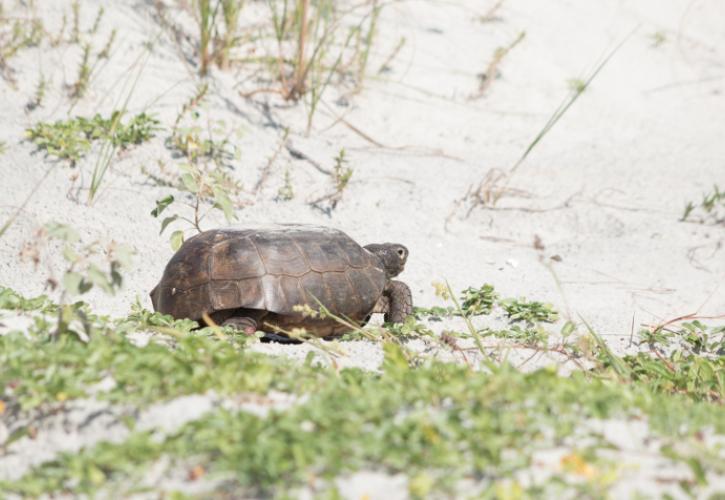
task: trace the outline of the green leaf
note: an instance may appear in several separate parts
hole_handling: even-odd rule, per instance
[[[223,212],[226,220],[230,222],[236,218],[233,208],[231,200],[227,194],[222,188],[215,186],[213,190],[215,205],[218,208]]]
[[[74,228],[68,225],[55,222],[50,222],[45,225],[45,228],[51,238],[61,239],[70,243],[74,243],[79,241],[80,237]]]
[[[565,338],[569,336],[574,332],[576,328],[576,324],[575,323],[571,321],[567,321],[563,326],[561,330],[561,335]]]
[[[118,244],[114,246],[113,252],[114,260],[122,267],[128,267],[132,262],[135,252],[131,246],[122,244]]]
[[[151,212],[152,217],[158,217],[166,208],[174,202],[174,198],[173,195],[168,195],[163,198],[156,201],[156,206]]]
[[[96,266],[91,264],[88,269],[88,279],[95,285],[99,287],[109,294],[113,294],[114,290],[110,280],[108,276]]]
[[[186,173],[181,176],[182,182],[186,190],[192,193],[197,193],[199,190],[199,186],[193,175],[190,173]]]
[[[62,281],[64,287],[67,292],[73,295],[78,295],[82,294],[86,292],[92,288],[92,284],[85,281],[81,274],[74,272],[67,272],[64,276]]]
[[[172,223],[173,221],[177,220],[179,216],[178,215],[174,215],[169,217],[164,218],[162,222],[161,227],[159,234],[162,234],[168,225]]]
[[[73,263],[78,261],[80,257],[76,251],[69,245],[65,245],[63,251],[63,255],[66,261]]]
[[[184,234],[182,230],[177,230],[172,233],[170,239],[171,248],[176,251],[180,248],[184,241]]]

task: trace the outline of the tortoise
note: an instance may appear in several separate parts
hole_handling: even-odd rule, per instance
[[[187,240],[170,260],[159,283],[150,293],[154,310],[176,317],[204,321],[205,316],[217,324],[230,326],[249,334],[259,330],[274,334],[301,327],[317,337],[335,337],[350,330],[334,319],[305,316],[296,306],[308,306],[316,310],[322,305],[335,315],[346,318],[359,325],[365,325],[373,313],[383,313],[385,322],[400,323],[412,312],[412,298],[410,289],[405,283],[392,279],[402,272],[409,253],[405,246],[394,243],[371,244],[362,247],[342,231],[327,227],[293,224],[281,224],[257,229],[227,228],[205,231]]]

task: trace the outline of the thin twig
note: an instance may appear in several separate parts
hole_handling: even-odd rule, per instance
[[[282,150],[286,145],[289,133],[288,127],[284,132],[279,144],[273,155],[270,158],[262,171],[258,180],[253,190],[253,193],[257,194],[260,190],[266,181],[268,177],[272,167]]]
[[[468,100],[475,100],[481,98],[492,84],[497,75],[499,66],[508,53],[522,41],[525,37],[525,31],[522,31],[515,40],[505,47],[499,47],[495,50],[493,58],[489,63],[485,71],[480,76],[480,83],[478,91],[474,94],[469,96]]]

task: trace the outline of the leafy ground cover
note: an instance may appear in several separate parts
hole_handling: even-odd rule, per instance
[[[693,494],[704,491],[710,479],[724,474],[721,447],[702,443],[703,433],[725,435],[723,361],[725,327],[709,327],[697,321],[642,333],[641,339],[652,351],[618,358],[593,338],[591,355],[580,349],[581,341],[564,344],[570,356],[591,357],[592,368],[561,377],[555,368],[542,368],[526,374],[505,362],[487,362],[482,369],[414,357],[406,343],[388,335],[378,335],[385,357],[379,372],[338,368],[326,362],[325,353],[311,354],[300,364],[250,351],[256,337],[240,337],[227,329],[194,329],[194,322],[175,320],[137,308],[120,320],[95,315],[83,304],[89,337],[86,342],[70,328],[56,337],[51,336],[58,307],[42,297],[27,299],[6,288],[0,291],[0,305],[6,314],[19,314],[32,319],[32,326],[21,332],[10,328],[0,338],[0,398],[4,420],[37,411],[61,411],[72,399],[91,398],[143,407],[186,394],[215,393],[228,396],[275,391],[301,396],[298,403],[263,416],[222,406],[164,436],[151,430],[133,431],[133,418],[127,421],[131,434],[120,443],[101,442],[74,453],[63,453],[33,469],[16,481],[0,483],[2,490],[32,497],[46,493],[102,494],[109,491],[129,493],[145,490],[144,474],[163,459],[171,470],[186,470],[189,482],[207,475],[218,492],[243,492],[256,495],[294,495],[301,488],[312,488],[315,494],[336,495],[335,477],[361,470],[376,470],[408,476],[408,493],[414,497],[455,494],[467,480],[482,497],[520,498],[545,494],[606,496],[623,470],[607,455],[616,447],[600,434],[589,430],[587,422],[613,420],[644,421],[660,455],[690,471],[676,487]],[[554,470],[535,481],[523,474],[542,450],[566,449]],[[15,428],[0,450],[12,450],[13,442],[33,431]],[[98,391],[99,381],[111,377],[111,387]],[[150,341],[139,343],[138,332],[150,332]],[[492,307],[474,308],[476,314],[490,313]],[[523,327],[511,333],[517,343]],[[466,335],[448,332],[461,341]],[[371,338],[379,328],[365,331]]]

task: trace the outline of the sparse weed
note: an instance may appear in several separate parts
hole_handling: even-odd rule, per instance
[[[666,32],[660,30],[653,33],[649,36],[651,42],[651,46],[655,48],[660,46],[664,44],[667,40]]]
[[[37,46],[41,41],[44,34],[44,28],[40,19],[33,16],[29,19],[17,19],[10,23],[0,22],[0,73],[4,79],[12,85],[15,85],[14,72],[10,65],[10,61],[17,53],[23,49]]]
[[[529,144],[517,161],[507,171],[489,170],[483,180],[474,188],[470,188],[465,196],[457,201],[454,210],[454,214],[458,207],[465,203],[469,205],[467,212],[469,215],[476,207],[493,208],[504,195],[509,192],[508,185],[512,177],[539,143],[553,128],[579,98],[624,44],[634,34],[633,30],[601,60],[585,78],[575,80],[575,84],[570,86],[571,90],[569,95],[564,99],[556,110],[552,113],[547,122]]]
[[[226,124],[222,121],[213,121],[207,118],[207,123],[201,125],[200,120],[202,115],[198,108],[202,105],[209,88],[207,82],[198,86],[192,98],[184,104],[176,118],[173,126],[171,135],[166,142],[167,146],[178,155],[195,164],[214,162],[218,167],[229,166],[232,161],[239,159],[241,153],[230,138],[234,132],[241,134],[239,130],[226,131]],[[224,136],[221,140],[215,137]],[[185,120],[189,116],[191,120]]]
[[[257,92],[272,92],[280,94],[284,99],[297,101],[305,98],[308,116],[307,131],[309,132],[321,99],[334,77],[352,82],[353,91],[359,89],[366,75],[370,51],[375,39],[377,22],[382,6],[375,0],[344,9],[332,0],[313,2],[306,0],[270,0],[269,4],[277,52],[261,60],[267,63],[270,73],[276,76],[279,86],[252,90],[245,95],[251,95]]]
[[[470,100],[477,99],[485,95],[495,79],[498,78],[499,68],[506,55],[524,39],[526,33],[522,31],[510,44],[504,47],[498,47],[495,51],[492,59],[489,63],[484,72],[478,75],[480,81],[478,90],[476,93],[469,97]]]
[[[711,192],[704,194],[700,203],[696,204],[692,202],[688,202],[680,219],[680,221],[715,224],[721,224],[725,223],[725,191],[721,191],[717,183]]]
[[[41,70],[39,77],[34,96],[31,101],[27,102],[26,108],[28,111],[32,111],[38,108],[43,106],[44,101],[46,93],[48,83],[44,75]]]
[[[71,39],[71,43],[80,43],[80,4],[79,0],[74,0],[71,5],[72,17]]]
[[[107,40],[102,49],[97,56],[98,59],[108,59],[110,56],[110,52],[112,49],[117,35],[117,31],[114,27],[111,32]]]
[[[62,276],[59,281],[55,275],[55,270],[49,269],[50,274],[45,282],[52,289],[60,288],[60,294],[57,326],[53,334],[57,335],[70,332],[86,340],[90,329],[83,307],[77,303],[68,303],[67,300],[83,295],[95,286],[109,294],[114,294],[122,285],[123,279],[120,270],[130,264],[132,252],[128,246],[112,243],[104,248],[97,242],[82,245],[78,232],[69,225],[52,222],[37,231],[33,239],[25,243],[21,252],[21,259],[31,261],[36,268],[44,261],[43,248],[55,241],[61,245],[66,267],[61,271]]]
[[[327,213],[331,212],[337,207],[338,203],[342,200],[343,194],[349,183],[354,171],[351,167],[346,166],[348,162],[344,148],[343,147],[335,158],[332,173],[333,191],[318,198],[310,202],[311,205]],[[326,206],[322,206],[323,201]]]
[[[171,137],[168,143],[172,149],[178,154],[184,157],[191,162],[197,164],[201,161],[213,161],[221,166],[236,158],[238,154],[228,137],[216,142],[213,138],[203,137],[204,129],[200,126],[196,125],[190,127],[180,128]]]
[[[83,47],[83,51],[80,64],[78,70],[78,74],[75,82],[70,87],[70,96],[75,99],[78,99],[84,96],[88,88],[91,74],[91,69],[89,61],[91,48],[90,44],[85,44]]]
[[[206,76],[212,63],[216,61],[220,68],[225,69],[229,66],[230,54],[231,49],[237,44],[237,31],[239,16],[244,4],[244,0],[195,0],[195,11],[199,32],[199,72],[200,76]],[[219,16],[223,22],[223,29],[221,31],[218,20]]]
[[[295,195],[291,175],[289,168],[284,171],[283,184],[279,189],[277,193],[277,200],[282,201],[289,201],[293,199]]]
[[[102,5],[101,7],[99,7],[95,18],[92,26],[89,31],[89,34],[93,35],[97,33],[105,13],[105,9]]]

